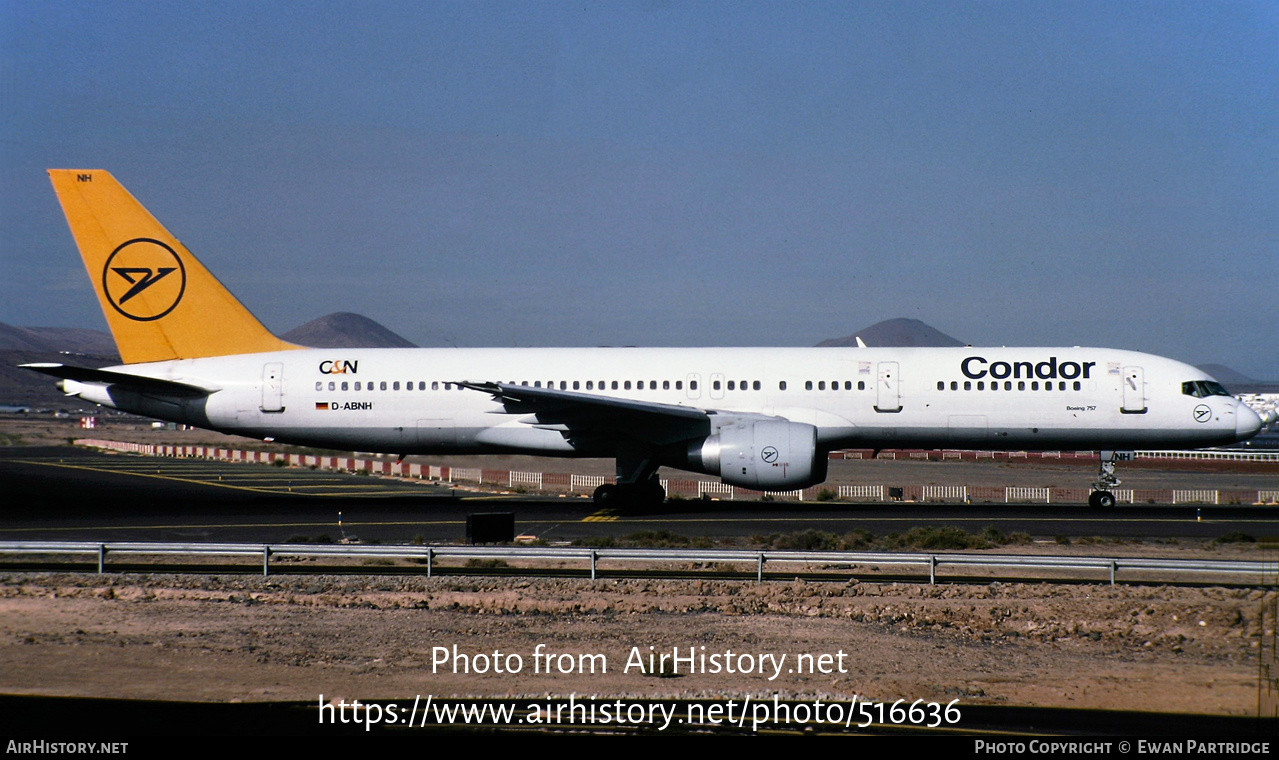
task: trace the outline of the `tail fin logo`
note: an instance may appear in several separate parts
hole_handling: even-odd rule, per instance
[[[159,319],[171,312],[183,298],[186,282],[186,272],[181,260],[174,250],[162,242],[147,238],[139,238],[122,243],[108,258],[102,272],[103,292],[114,309],[127,318],[138,321],[151,321]]]

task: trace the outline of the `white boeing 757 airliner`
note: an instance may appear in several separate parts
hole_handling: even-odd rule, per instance
[[[1113,505],[1114,451],[1136,448],[1190,448],[1233,443],[1254,435],[1262,425],[1258,415],[1193,366],[1152,355],[1102,348],[695,348],[389,349],[311,349],[284,342],[267,331],[208,271],[107,172],[99,170],[51,170],[50,176],[125,364],[95,370],[59,364],[25,365],[60,379],[64,392],[110,408],[234,434],[305,445],[400,454],[501,453],[616,458],[618,480],[595,491],[597,502],[658,502],[666,496],[655,476],[659,465],[714,475],[731,484],[768,491],[794,490],[824,481],[828,451],[841,448],[938,447],[961,449],[1094,449],[1106,452],[1091,504]]]

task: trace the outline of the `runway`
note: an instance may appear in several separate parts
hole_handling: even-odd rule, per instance
[[[0,491],[6,494],[0,540],[219,541],[359,540],[385,543],[458,541],[464,537],[467,515],[482,512],[514,512],[517,532],[555,543],[602,536],[622,537],[643,531],[667,531],[684,537],[743,538],[817,530],[840,534],[862,529],[876,535],[904,532],[916,526],[954,526],[976,533],[991,526],[1003,533],[1023,532],[1035,537],[1170,538],[1214,539],[1234,533],[1260,538],[1279,535],[1279,509],[1253,506],[1125,506],[1102,512],[1075,505],[946,504],[671,500],[658,509],[642,511],[599,510],[588,498],[494,494],[411,480],[262,465],[104,454],[68,447],[0,448]]]

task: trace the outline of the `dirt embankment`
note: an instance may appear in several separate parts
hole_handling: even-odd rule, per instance
[[[1244,589],[1007,584],[932,586],[907,584],[379,578],[293,578],[53,575],[13,574],[0,584],[0,692],[202,700],[314,699],[321,694],[363,699],[442,695],[590,694],[628,696],[820,695],[831,698],[913,699],[1214,714],[1250,714],[1257,706],[1260,643],[1274,638],[1275,592]],[[720,672],[667,666],[665,679],[643,672],[635,663],[673,650],[720,656]],[[495,652],[510,666],[521,660],[519,672],[494,673]],[[558,659],[543,662],[534,657],[539,644]],[[567,673],[537,664],[575,663]],[[829,667],[813,667],[825,653]]]

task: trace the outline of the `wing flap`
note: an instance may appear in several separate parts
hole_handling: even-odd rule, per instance
[[[710,433],[713,411],[691,407],[569,391],[492,382],[461,381],[455,384],[467,389],[488,393],[504,407],[504,413],[526,416],[520,421],[540,428],[559,430],[569,435],[618,434],[654,444],[666,444]]]

